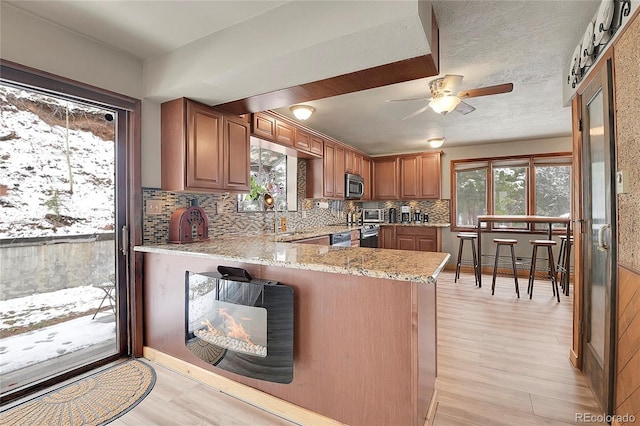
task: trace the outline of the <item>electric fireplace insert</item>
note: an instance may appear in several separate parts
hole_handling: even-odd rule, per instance
[[[186,271],[185,338],[186,347],[195,355],[210,364],[231,372],[253,378],[280,383],[290,383],[293,379],[293,371],[294,301],[292,288],[274,281],[252,278],[244,269],[219,266],[217,272],[194,272]]]

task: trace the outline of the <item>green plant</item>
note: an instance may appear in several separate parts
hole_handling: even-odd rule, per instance
[[[53,191],[53,196],[42,204],[50,209],[53,213],[56,218],[60,218],[60,210],[64,205],[63,200],[61,200],[59,191],[57,189]]]
[[[255,200],[263,196],[266,191],[265,187],[257,183],[254,176],[251,176],[250,181],[250,191],[246,198],[248,200]]]

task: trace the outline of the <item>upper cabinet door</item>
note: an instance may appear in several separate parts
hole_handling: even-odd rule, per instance
[[[275,142],[288,146],[293,147],[295,139],[295,128],[291,125],[280,120],[276,119],[275,128]]]
[[[187,162],[186,189],[220,189],[224,187],[223,162],[223,116],[207,107],[193,102],[187,102],[187,109],[188,134],[187,143]]]
[[[420,169],[419,166],[420,162],[418,156],[412,156],[408,157],[399,157],[400,167],[400,172],[401,176],[400,181],[401,187],[400,191],[401,195],[401,199],[411,199],[420,198],[420,182],[419,173]]]
[[[341,145],[336,145],[335,150],[335,169],[334,173],[335,187],[335,198],[344,198],[345,194],[345,150]]]
[[[420,168],[420,192],[418,198],[435,199],[439,199],[441,196],[441,155],[438,151],[437,153],[429,153],[421,155],[419,164]]]
[[[362,163],[362,176],[364,180],[364,194],[361,200],[372,200],[372,164],[371,160],[367,158],[363,158]]]
[[[324,197],[335,197],[336,192],[335,181],[335,168],[336,148],[335,144],[329,142],[325,142],[324,147],[324,156],[323,160],[324,166],[324,171],[323,175],[324,183]]]
[[[373,187],[374,191],[373,200],[395,200],[399,199],[399,174],[398,157],[386,157],[384,158],[377,158],[373,160]]]
[[[248,154],[250,150],[249,126],[247,121],[239,118],[229,117],[224,117],[224,140],[225,152],[224,156],[225,160],[224,168],[225,182],[225,188],[236,191],[250,191],[250,157]]]
[[[276,133],[276,121],[275,117],[270,116],[266,114],[258,112],[258,113],[253,114],[253,134],[259,137],[262,137],[269,140],[274,140]]]

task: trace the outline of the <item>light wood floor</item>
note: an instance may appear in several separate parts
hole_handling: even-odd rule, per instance
[[[437,407],[434,422],[435,426],[480,425],[557,425],[576,424],[576,413],[602,414],[583,375],[572,367],[569,359],[572,325],[572,296],[561,295],[561,303],[556,303],[549,280],[535,280],[533,300],[526,295],[527,281],[520,278],[520,300],[516,296],[513,277],[498,277],[495,295],[491,296],[491,276],[483,275],[483,288],[476,288],[472,274],[464,274],[454,285],[452,272],[443,272],[438,278],[438,352]]]
[[[464,274],[457,284],[453,284],[453,273],[443,271],[438,282],[438,358],[437,407],[434,423],[439,426],[476,425],[491,426],[510,425],[559,425],[576,424],[576,413],[600,413],[582,374],[572,368],[568,358],[571,341],[571,322],[572,298],[563,296],[559,304],[552,296],[548,280],[536,281],[533,301],[526,296],[526,280],[521,280],[521,299],[516,298],[512,278],[498,278],[496,295],[490,293],[491,277],[483,276],[483,289],[475,288],[471,274]],[[154,364],[158,377],[157,383],[150,395],[133,410],[114,422],[113,426],[163,425],[293,425],[290,422]]]

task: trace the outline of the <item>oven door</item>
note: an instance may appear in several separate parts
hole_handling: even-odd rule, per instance
[[[377,248],[378,248],[378,236],[379,235],[375,234],[373,235],[365,236],[361,236],[360,243],[360,247]]]

